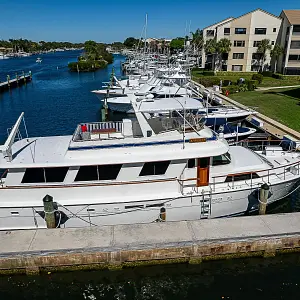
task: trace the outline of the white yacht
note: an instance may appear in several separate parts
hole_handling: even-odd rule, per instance
[[[9,56],[5,55],[4,53],[0,53],[0,60],[9,59]]]
[[[266,182],[270,188],[268,204],[278,200],[291,193],[299,181],[300,159],[299,153],[287,152],[279,148],[267,148],[260,154],[239,146],[228,146],[227,142],[188,114],[189,106],[183,98],[170,104],[162,101],[157,109],[148,100],[136,104],[133,97],[132,103],[136,116],[136,121],[125,119],[121,122],[80,123],[72,136],[60,136],[25,138],[13,142],[23,118],[23,113],[18,119],[4,145],[0,146],[0,169],[4,170],[0,182],[0,230],[39,228],[45,227],[42,199],[48,194],[55,199],[56,227],[75,227],[185,220],[220,217],[234,215],[257,209],[258,201],[258,189]],[[149,119],[145,115],[168,110],[176,111],[176,118],[171,114]]]

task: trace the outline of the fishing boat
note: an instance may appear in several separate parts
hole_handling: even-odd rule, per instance
[[[5,170],[0,181],[0,230],[45,228],[45,214],[42,200],[47,194],[53,197],[57,227],[75,227],[190,220],[230,216],[257,209],[259,199],[258,191],[263,184],[267,183],[270,189],[268,203],[272,203],[286,196],[293,191],[300,178],[300,153],[288,152],[280,148],[268,147],[259,154],[240,146],[229,146],[226,140],[211,130],[189,112],[192,108],[184,99],[175,100],[171,103],[161,102],[160,107],[154,107],[150,101],[136,102],[132,96],[132,105],[135,111],[136,120],[124,119],[120,122],[80,123],[72,136],[26,137],[15,141],[15,137],[19,135],[19,128],[24,118],[23,113],[18,119],[4,145],[0,146],[0,169]],[[163,114],[147,119],[147,115],[169,111],[170,115]]]

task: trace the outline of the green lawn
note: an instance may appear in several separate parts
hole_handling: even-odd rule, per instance
[[[298,79],[294,77],[291,78],[287,77],[283,80],[281,79],[277,79],[270,77],[264,77],[262,83],[257,86],[260,87],[268,87],[287,86],[300,85],[300,79],[299,81],[299,76]],[[243,78],[247,80],[251,80],[253,73],[240,75],[238,73],[235,75],[221,75],[217,74],[216,76],[203,76],[200,72],[196,71],[192,71],[193,79],[197,80],[197,78],[212,78],[210,79],[218,78],[224,81],[225,80],[230,80],[234,83],[236,83],[238,79],[242,77]]]
[[[300,88],[296,88],[292,89],[279,89],[264,91],[260,91],[244,92],[232,94],[229,97],[247,106],[256,107],[256,110],[265,115],[299,132],[300,132]]]

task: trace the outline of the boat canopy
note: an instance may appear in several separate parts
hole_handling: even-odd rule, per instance
[[[187,110],[194,110],[203,109],[203,104],[198,100],[193,98],[185,97],[174,97],[174,98],[152,99],[144,99],[139,102],[137,102],[137,107],[140,112],[147,112],[149,113],[154,112],[182,110],[184,109]]]

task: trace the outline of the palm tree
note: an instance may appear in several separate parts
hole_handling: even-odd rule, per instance
[[[192,36],[192,44],[194,47],[194,51],[196,52],[201,51],[204,45],[203,35],[203,31],[199,29],[198,29],[194,32],[196,33],[191,32]]]
[[[274,67],[274,73],[278,72],[277,71],[277,62],[279,57],[284,53],[284,49],[279,44],[275,44],[274,48],[271,50],[270,54],[272,58],[275,62]]]
[[[213,70],[216,70],[216,66],[217,66],[217,69],[219,69],[221,65],[221,58],[222,54],[227,53],[229,53],[231,50],[231,43],[229,39],[224,38],[220,40],[217,42],[216,38],[214,38],[212,39],[207,41],[205,45],[204,46],[206,53],[208,53],[212,54],[212,66]],[[216,60],[217,60],[217,64],[216,64]]]
[[[273,48],[272,47],[270,44],[270,40],[269,39],[265,39],[261,41],[258,47],[257,52],[257,53],[261,53],[262,55],[261,61],[262,61],[261,67],[261,71],[263,71],[264,63],[265,65],[266,55],[267,51],[269,51]]]
[[[218,56],[217,54],[218,62],[218,68],[220,71],[220,67],[222,67],[222,55],[231,51],[231,45],[232,45],[229,39],[225,38],[222,39],[221,38],[217,44],[217,50]]]
[[[212,68],[214,71],[215,65],[215,58],[217,51],[217,42],[216,38],[212,38],[214,39],[207,40],[207,41],[204,46],[204,47],[206,54],[211,54],[212,56]]]

